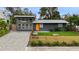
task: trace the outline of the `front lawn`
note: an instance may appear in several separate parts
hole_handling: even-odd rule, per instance
[[[79,46],[79,32],[72,32],[66,31],[68,32],[36,32],[37,35],[31,35],[31,37],[29,42],[29,46]],[[56,36],[55,36],[52,34],[60,34]]]
[[[60,36],[79,36],[79,32],[74,32],[66,31],[68,32],[61,31],[63,32],[59,31],[61,32],[38,32],[38,35],[41,36],[52,36],[54,34],[58,34]]]
[[[79,46],[79,36],[31,36],[29,43],[29,46]]]

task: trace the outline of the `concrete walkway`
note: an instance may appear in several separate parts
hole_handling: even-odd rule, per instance
[[[26,47],[26,51],[79,51],[79,47]]]
[[[5,35],[6,36],[0,37],[0,52],[1,50],[6,51],[18,51],[23,50],[24,51],[26,46],[27,46],[29,39],[30,32],[24,32],[20,31],[14,32],[11,31],[10,33]]]

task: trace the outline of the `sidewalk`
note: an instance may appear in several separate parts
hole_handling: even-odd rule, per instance
[[[26,47],[26,51],[79,51],[79,47]]]

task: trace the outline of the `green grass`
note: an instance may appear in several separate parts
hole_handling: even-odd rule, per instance
[[[38,32],[38,35],[41,36],[50,36],[54,34],[59,34],[61,36],[79,36],[79,32],[71,32],[69,31],[65,32],[67,31],[63,32],[59,31],[61,32]]]

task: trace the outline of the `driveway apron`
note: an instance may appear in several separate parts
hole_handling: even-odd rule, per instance
[[[5,51],[3,50],[7,51],[5,50],[10,51],[11,49],[11,51],[15,50],[13,51],[20,51],[21,49],[21,51],[25,50],[26,47],[28,43],[30,34],[32,32],[26,31],[20,31],[12,32],[12,31],[8,34],[7,34],[2,37],[0,37],[0,50],[1,50]]]

